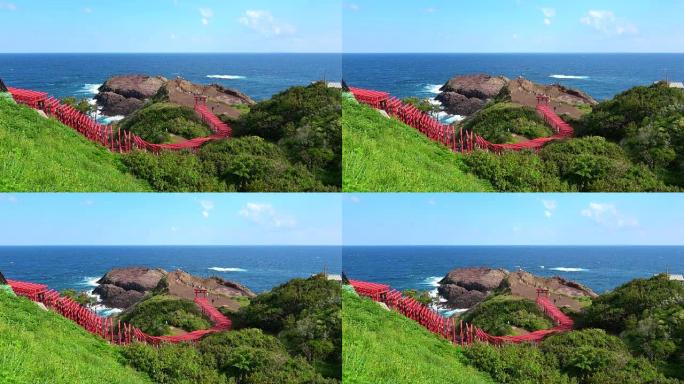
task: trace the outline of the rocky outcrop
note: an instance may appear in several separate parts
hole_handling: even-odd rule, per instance
[[[117,115],[129,115],[142,106],[148,99],[157,94],[161,88],[168,80],[163,77],[154,77],[142,75],[126,75],[124,76],[116,76],[109,79],[99,88],[99,92],[96,98],[98,105],[102,106],[102,112],[106,115],[112,116]]]
[[[191,300],[195,298],[195,289],[206,289],[211,302],[217,307],[225,306],[231,309],[239,309],[239,304],[235,299],[239,297],[250,298],[256,297],[255,293],[240,284],[215,277],[205,279],[194,276],[179,270],[172,272],[168,272],[162,269],[156,269],[137,267],[112,269],[97,282],[98,286],[93,292],[99,296],[102,303],[108,307],[124,309],[130,308],[152,291]]]
[[[494,292],[505,292],[509,294],[533,300],[537,298],[537,289],[541,288],[549,290],[552,298],[558,307],[569,307],[578,310],[581,306],[579,299],[583,297],[597,297],[596,293],[581,284],[559,277],[543,278],[524,271],[510,272],[503,269],[479,268],[463,268],[452,271],[442,280],[438,289],[439,295],[447,301],[443,305],[453,309],[463,309],[472,307]]]
[[[509,80],[503,76],[495,77],[484,74],[477,74],[473,75],[459,76],[449,80],[441,89],[442,93],[435,98],[442,103],[447,113],[468,116],[480,109],[490,100],[499,94],[504,87],[508,84]]]
[[[193,108],[195,95],[206,96],[209,107],[218,115],[223,114],[232,117],[237,117],[241,112],[232,106],[239,104],[250,105],[256,104],[250,97],[236,90],[223,87],[217,84],[207,85],[196,84],[181,78],[170,80],[160,76],[155,77],[142,75],[127,75],[113,77],[107,80],[100,88],[96,99],[104,114],[110,116],[119,115],[128,116],[140,108],[151,98],[158,97],[167,101]]]
[[[476,74],[451,78],[441,89],[441,93],[435,98],[443,104],[446,113],[468,116],[473,114],[482,108],[490,101],[499,95],[508,95],[511,102],[531,107],[536,107],[538,95],[545,95],[551,97],[551,104],[560,115],[566,114],[574,118],[580,117],[582,112],[578,107],[585,105],[597,105],[596,101],[585,93],[578,90],[568,88],[558,84],[550,85],[544,85],[536,84],[522,77],[512,80],[502,76],[492,76],[484,74]]]
[[[167,272],[161,269],[155,269],[135,267],[129,268],[113,269],[97,282],[99,285],[93,292],[100,296],[101,301],[108,307],[125,309],[133,305],[143,297],[147,293],[156,288],[161,280],[167,275]]]
[[[440,281],[440,285],[438,289],[439,294],[447,300],[446,305],[455,309],[462,309],[471,307],[483,300],[493,291],[499,287],[508,274],[508,272],[502,269],[480,268],[464,268],[449,272],[445,278]]]

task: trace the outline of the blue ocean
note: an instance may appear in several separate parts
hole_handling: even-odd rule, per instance
[[[255,292],[267,291],[294,278],[301,277],[305,278],[325,270],[331,274],[340,274],[342,261],[340,247],[240,247],[236,246],[224,247],[180,247],[176,246],[158,247],[134,247],[67,246],[63,247],[0,247],[0,271],[9,279],[48,284],[51,288],[59,290],[74,289],[81,291],[90,291],[96,286],[95,282],[109,270],[116,267],[140,266],[154,268],[160,268],[170,271],[180,269],[197,276],[205,277],[216,276],[243,284]]]
[[[434,290],[438,286],[438,282],[452,269],[466,267],[481,267],[502,268],[512,271],[521,269],[540,276],[559,276],[582,283],[598,293],[605,293],[635,278],[648,278],[656,274],[667,272],[674,274],[684,274],[684,247],[575,247],[523,246],[403,247],[343,247],[343,269],[349,278],[390,284],[396,289]]]
[[[97,88],[108,78],[115,75],[135,74],[161,75],[169,78],[182,77],[193,82],[204,84],[217,83],[224,86],[240,90],[256,100],[263,100],[294,85],[307,85],[314,81],[325,79],[333,79],[338,82],[341,77],[341,55],[337,54],[0,54],[0,79],[4,80],[8,86],[32,89],[46,92],[58,97],[76,96],[82,98],[92,98],[97,92]]]
[[[454,76],[479,73],[502,75],[511,78],[522,76],[535,82],[545,84],[559,83],[566,86],[583,90],[598,100],[608,99],[621,92],[638,85],[648,85],[660,80],[684,81],[684,54],[344,54],[342,59],[344,78],[352,86],[362,87],[386,91],[400,97],[417,96],[423,98],[433,98],[438,92],[439,88]]]

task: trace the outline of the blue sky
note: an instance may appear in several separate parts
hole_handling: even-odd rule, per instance
[[[342,9],[340,0],[119,0],[114,1],[92,0],[0,0],[0,52],[253,52],[341,52]]]
[[[6,195],[0,194],[0,246],[5,245],[339,245],[341,241],[341,196],[333,194],[26,194]]]
[[[680,52],[684,51],[684,30],[682,22],[684,2],[677,0],[542,0],[415,0],[407,1],[385,0],[344,0],[344,52]]]
[[[343,244],[348,245],[684,245],[684,198],[678,194],[429,194],[353,194],[344,196]]]

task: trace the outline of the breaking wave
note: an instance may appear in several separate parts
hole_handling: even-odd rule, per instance
[[[558,271],[563,272],[584,272],[588,271],[588,269],[578,268],[562,267],[559,267],[555,268],[550,268],[550,270]]]
[[[560,79],[574,79],[585,80],[591,78],[588,76],[583,76],[569,75],[557,74],[553,74],[555,75],[550,75],[551,78]]]
[[[246,79],[246,77],[245,76],[233,75],[207,75],[207,78],[220,79],[229,80],[233,80]]]
[[[247,272],[247,270],[246,269],[238,268],[228,268],[216,267],[212,267],[207,269],[219,272]]]

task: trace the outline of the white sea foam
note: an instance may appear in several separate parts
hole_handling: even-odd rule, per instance
[[[124,116],[118,115],[116,116],[103,116],[101,119],[103,123],[108,124],[109,124],[123,120],[126,117]]]
[[[550,268],[550,270],[558,271],[563,272],[584,272],[588,271],[588,269],[580,268],[560,267],[556,267],[558,268]]]
[[[441,123],[446,124],[452,124],[458,122],[459,122],[465,119],[465,117],[460,115],[452,115],[443,111],[437,113],[437,118]]]
[[[81,89],[78,93],[85,94],[91,94],[95,95],[99,93],[99,88],[104,84],[94,84],[86,83]]]
[[[219,79],[230,80],[235,80],[246,79],[246,77],[245,76],[233,75],[207,75],[207,78]]]
[[[551,78],[560,79],[574,79],[585,80],[591,78],[588,76],[583,76],[569,75],[557,74],[553,74],[555,75],[550,75]]]
[[[208,269],[211,270],[219,272],[247,272],[247,270],[246,269],[238,268],[230,268],[216,267],[212,267]]]
[[[440,94],[441,92],[442,85],[429,84],[424,87],[425,91],[431,93],[436,94]]]
[[[80,285],[85,286],[92,287],[96,287],[100,284],[96,283],[99,281],[100,277],[84,277],[82,283],[81,281]]]

